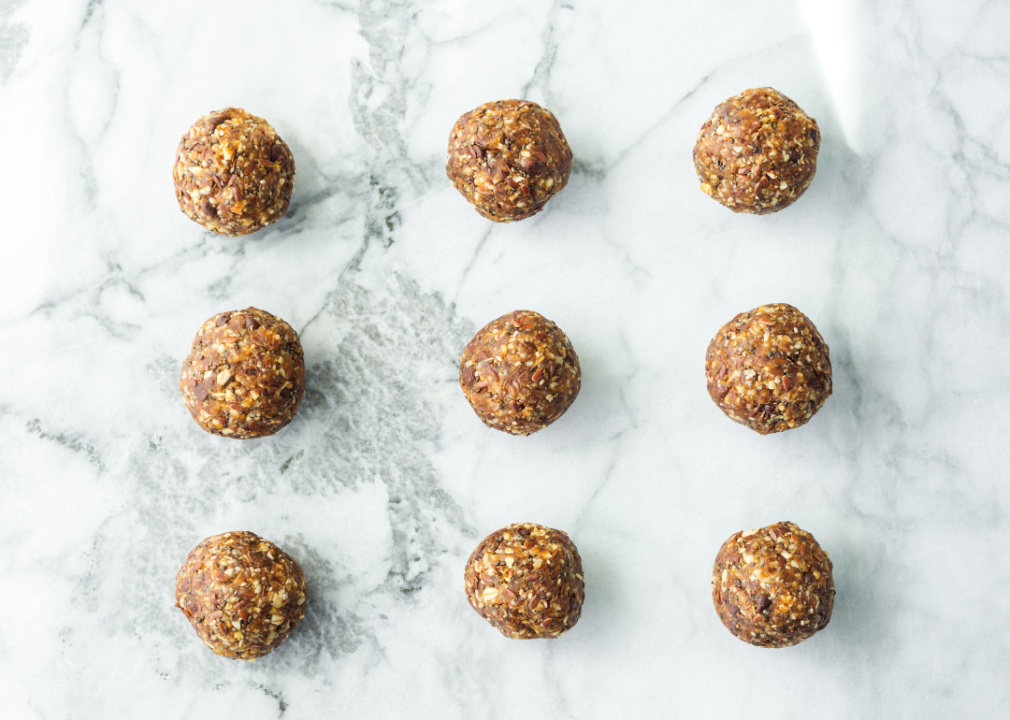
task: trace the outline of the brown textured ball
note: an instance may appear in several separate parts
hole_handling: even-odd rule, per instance
[[[286,322],[267,312],[250,307],[244,310],[220,313],[203,323],[181,368],[179,384],[185,404],[198,424],[208,432],[230,438],[245,439],[269,436],[277,432],[293,419],[305,394],[305,377],[303,353],[297,334]]]
[[[554,638],[565,633],[579,621],[585,596],[582,562],[578,551],[566,533],[532,523],[520,523],[508,526],[491,534],[480,543],[469,558],[465,572],[465,587],[470,606],[505,636],[513,639]]]
[[[238,659],[253,660],[272,651],[295,629],[305,614],[306,584],[302,569],[292,557],[272,543],[250,532],[237,531],[206,538],[191,551],[176,577],[175,605],[182,610],[203,642],[218,655]]]
[[[520,100],[502,100],[484,104],[459,118],[453,128],[449,139],[446,173],[454,185],[482,216],[499,223],[525,219],[539,212],[550,199],[566,185],[572,168],[572,153],[556,118],[551,112],[532,102]]]
[[[830,622],[835,593],[832,575],[832,564],[827,554],[811,535],[789,522],[781,522],[760,529],[734,533],[720,548],[713,569],[713,601],[720,620],[737,638],[756,646],[778,648],[794,645],[814,635]]]
[[[295,163],[290,149],[265,120],[238,108],[227,108],[200,118],[184,135],[177,151],[173,177],[178,202],[183,212],[208,230],[228,236],[245,236],[277,221],[287,212],[294,187]]]
[[[820,142],[820,134],[816,121],[801,110],[791,99],[771,88],[748,89],[718,105],[699,132],[694,150],[694,164],[704,192],[733,211],[760,214],[772,213],[789,206],[805,192],[814,177]]]
[[[828,347],[812,322],[796,308],[786,304],[770,304],[738,315],[720,329],[708,347],[705,368],[709,394],[727,416],[763,435],[788,430],[806,424],[832,393],[832,373]]]
[[[552,322],[536,312],[517,310],[493,321],[478,332],[466,347],[460,359],[460,386],[478,416],[489,427],[516,435],[530,435],[556,421],[573,403],[581,388],[581,371],[578,358],[565,333]]]

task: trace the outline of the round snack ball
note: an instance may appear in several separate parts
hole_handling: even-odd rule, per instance
[[[581,389],[581,371],[578,358],[565,333],[552,322],[536,312],[518,310],[494,320],[477,333],[466,347],[460,359],[460,384],[466,397],[476,413],[487,426],[516,435],[530,435],[554,422],[571,406]]]
[[[578,551],[566,533],[532,523],[521,523],[508,526],[491,534],[480,543],[469,558],[465,572],[465,586],[467,597],[474,610],[507,637],[515,639],[554,638],[563,635],[579,621],[585,596],[582,562]]]
[[[297,412],[306,390],[303,352],[297,334],[288,323],[270,313],[250,307],[244,310],[220,313],[203,323],[181,368],[179,382],[185,404],[196,421],[207,432],[230,438],[245,439],[269,436],[277,432],[291,421]]]
[[[709,395],[727,416],[763,435],[788,430],[806,424],[832,393],[832,374],[828,347],[812,322],[796,308],[786,304],[770,304],[738,315],[720,329],[708,347],[705,369]]]
[[[791,522],[781,522],[756,530],[735,533],[720,547],[713,569],[713,601],[720,620],[733,635],[752,645],[777,648],[791,646],[807,639],[825,627],[831,619],[835,593],[830,559],[814,538]]]
[[[748,89],[718,105],[699,132],[694,150],[694,163],[703,191],[733,211],[760,214],[775,212],[792,204],[804,193],[815,175],[820,136],[816,121],[805,113],[790,99],[772,88]]]
[[[556,118],[551,112],[532,102],[520,100],[501,100],[484,104],[459,118],[453,128],[449,139],[446,173],[455,186],[482,216],[496,222],[506,222],[525,219],[539,212],[550,199],[566,185],[572,168],[572,153]]]
[[[245,660],[253,660],[272,651],[294,630],[305,614],[306,582],[301,568],[292,557],[272,543],[250,532],[238,531],[209,537],[194,548],[177,574],[175,596],[176,606],[182,610],[203,642],[218,655]]]
[[[227,108],[200,118],[186,133],[180,142],[173,171],[175,190],[180,207],[184,213],[207,229],[228,236],[245,236],[277,221],[287,212],[294,187],[295,163],[290,149],[265,120],[238,108]]]

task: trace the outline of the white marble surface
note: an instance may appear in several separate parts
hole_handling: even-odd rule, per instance
[[[0,245],[0,714],[5,718],[307,718],[1000,717],[1010,699],[1008,454],[1010,206],[1010,3],[977,0],[904,2],[520,0],[503,4],[460,0],[284,1],[0,0]],[[199,324],[214,313],[254,305],[283,316],[303,335],[310,390],[298,418],[274,439],[241,443],[205,435],[187,416],[176,386],[177,369]],[[204,649],[172,601],[174,574],[193,545],[208,534],[248,528],[285,546],[304,565],[312,597],[305,622],[282,648],[254,664],[224,660]],[[768,302],[791,302],[812,317],[831,346],[836,393],[806,428],[763,438],[725,419],[705,393],[703,354],[714,331],[737,312]],[[750,86],[778,87],[819,120],[824,139],[816,181],[796,206],[769,217],[735,216],[700,193],[690,158],[695,133],[715,103]],[[719,544],[734,531],[788,519],[813,532],[835,560],[837,600],[832,624],[809,642],[779,652],[748,647],[723,629],[710,605],[710,568]],[[211,237],[177,210],[169,173],[179,135],[201,114],[232,104],[267,118],[294,150],[298,186],[289,217],[250,238]],[[494,227],[471,210],[443,176],[445,144],[454,119],[483,101],[527,97],[555,111],[577,158],[570,185],[535,219]],[[564,419],[528,440],[490,432],[477,421],[457,386],[456,356],[475,328],[516,307],[539,310],[566,330],[583,361],[583,392]],[[470,610],[461,587],[464,560],[480,538],[507,523],[529,520],[568,530],[583,555],[588,594],[581,622],[557,642],[506,641]]]

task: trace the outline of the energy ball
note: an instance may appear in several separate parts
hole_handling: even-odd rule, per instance
[[[306,582],[301,568],[292,557],[272,543],[250,532],[238,531],[209,537],[194,548],[177,574],[175,596],[176,605],[185,615],[203,642],[218,655],[238,659],[253,660],[272,651],[294,630],[305,614]]]
[[[790,99],[772,88],[748,89],[718,105],[699,132],[693,154],[695,167],[704,192],[733,211],[760,214],[776,212],[792,204],[804,193],[815,175],[820,136],[816,121],[805,113]]]
[[[828,347],[812,322],[796,308],[786,304],[770,304],[738,315],[720,329],[708,347],[705,368],[708,391],[713,400],[729,418],[763,435],[796,428],[808,422],[832,393],[832,373]]]
[[[756,530],[735,533],[720,547],[713,569],[713,601],[720,620],[733,635],[754,646],[778,648],[791,646],[809,638],[827,625],[832,613],[835,592],[832,576],[832,564],[827,554],[811,535],[789,522],[782,522]]]
[[[244,310],[220,313],[203,323],[181,368],[179,385],[186,405],[196,422],[206,431],[220,436],[238,439],[258,438],[272,435],[291,422],[298,410],[306,390],[303,351],[297,335],[288,323],[270,313],[251,307]]]
[[[277,221],[287,212],[294,187],[295,163],[290,149],[265,120],[238,108],[227,108],[200,118],[184,135],[178,149],[172,175],[179,206],[185,214],[208,230],[227,236],[239,236],[249,234]]]
[[[578,551],[566,533],[532,523],[521,523],[508,526],[491,534],[480,543],[469,558],[465,572],[465,585],[467,597],[473,609],[505,636],[512,639],[555,638],[567,632],[579,620],[585,596],[582,563]]]
[[[567,336],[557,325],[536,312],[518,310],[492,321],[477,333],[466,347],[460,359],[460,385],[467,399],[480,419],[489,427],[515,435],[530,435],[556,421],[573,403],[581,388],[581,371],[578,358]]]
[[[532,102],[519,100],[501,100],[484,104],[459,118],[453,128],[449,139],[446,173],[455,186],[483,217],[496,222],[507,222],[529,218],[540,211],[549,200],[566,185],[572,168],[572,153],[556,118],[551,112]]]

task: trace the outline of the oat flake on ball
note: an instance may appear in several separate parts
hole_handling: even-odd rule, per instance
[[[790,99],[772,88],[748,89],[718,105],[699,131],[694,151],[694,164],[704,192],[733,211],[760,214],[772,213],[791,205],[805,192],[815,175],[820,136],[816,121],[805,113]]]
[[[585,596],[582,562],[577,549],[565,532],[531,523],[521,523],[508,526],[491,534],[480,543],[469,558],[465,571],[465,588],[468,600],[475,611],[507,637],[514,639],[555,638],[565,633],[579,621]]]
[[[274,544],[250,532],[241,531],[226,533],[206,538],[191,551],[176,577],[175,601],[205,644],[218,655],[238,659],[253,660],[272,651],[294,630],[305,615],[306,583],[302,570],[293,558]]]
[[[720,547],[713,569],[713,602],[720,620],[733,635],[750,644],[762,647],[781,648],[797,644],[823,629],[830,621],[835,595],[831,562],[828,555],[811,535],[789,522],[782,522],[756,530],[735,533]]]
[[[265,437],[276,433],[293,419],[305,394],[305,375],[303,353],[297,334],[285,321],[267,312],[254,308],[217,314],[203,323],[181,368],[179,385],[186,405],[194,419],[206,432],[237,439]]]
[[[530,311],[515,311],[491,322],[477,333],[465,348],[460,360],[460,386],[477,415],[487,426],[515,435],[530,435],[556,421],[573,403],[581,388],[581,371],[578,358],[568,338],[558,326],[538,313]]]
[[[720,329],[709,345],[706,357],[705,370],[709,395],[727,416],[763,435],[792,429],[807,423],[832,393],[832,373],[828,347],[812,322],[796,308],[786,304],[770,304],[738,315]]]
[[[200,118],[184,135],[177,150],[173,178],[178,202],[184,213],[207,229],[223,235],[238,236],[249,234],[277,221],[287,212],[294,187],[295,163],[290,149],[265,120],[238,108],[227,108]]]
[[[451,131],[445,172],[457,189],[482,216],[496,222],[507,222],[525,219],[539,212],[550,199],[566,185],[572,168],[572,153],[556,118],[551,112],[532,102],[519,100],[503,100],[484,104],[459,118]]]

